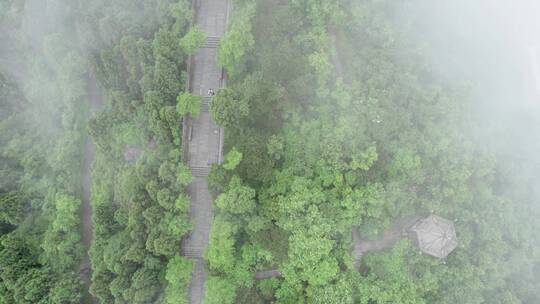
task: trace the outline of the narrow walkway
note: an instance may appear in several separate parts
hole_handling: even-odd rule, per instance
[[[398,240],[406,236],[406,230],[410,227],[422,217],[416,216],[405,217],[396,219],[391,227],[385,231],[383,233],[379,238],[374,240],[362,239],[359,234],[358,227],[352,227],[352,236],[353,242],[352,255],[355,260],[355,268],[359,270],[362,255],[370,251],[378,251],[393,247]],[[261,280],[275,277],[279,277],[283,274],[277,269],[269,269],[256,272],[255,277],[256,280]]]
[[[340,54],[340,47],[339,47],[337,34],[335,28],[332,26],[328,26],[327,28],[328,36],[329,34],[330,43],[334,48],[334,49],[331,53],[331,61],[336,71],[337,76],[342,78],[343,80],[343,75],[344,71]]]
[[[255,273],[255,278],[256,280],[260,280],[267,279],[275,277],[281,277],[282,274],[281,273],[278,269],[268,269],[270,270],[265,270],[259,271]]]
[[[195,24],[199,26],[207,35],[207,43],[193,56],[189,73],[190,80],[189,89],[192,94],[203,97],[203,105],[199,116],[188,120],[184,127],[188,129],[184,133],[184,147],[187,151],[185,160],[189,166],[195,178],[194,182],[188,186],[187,191],[191,198],[190,215],[193,225],[193,229],[182,242],[182,255],[192,258],[194,262],[194,267],[188,293],[189,304],[202,304],[204,295],[204,287],[207,275],[203,258],[203,252],[207,246],[213,217],[212,208],[212,200],[206,179],[212,163],[220,162],[223,137],[223,129],[214,123],[209,115],[208,108],[209,97],[207,93],[210,88],[216,91],[225,84],[222,70],[217,63],[217,47],[220,39],[225,32],[229,5],[227,0],[194,0],[196,12]]]
[[[82,240],[84,248],[83,256],[79,268],[80,275],[85,287],[85,297],[84,301],[87,303],[98,303],[97,299],[89,294],[89,290],[91,282],[91,267],[88,253],[92,242],[93,229],[92,218],[92,211],[90,199],[91,193],[91,167],[94,157],[94,144],[90,135],[87,134],[85,139],[81,183],[81,200],[82,202],[80,212],[82,235]],[[89,114],[91,114],[101,107],[102,103],[102,96],[97,84],[96,80],[91,74],[87,81],[88,91],[88,96],[90,104]]]
[[[378,251],[393,247],[398,240],[406,236],[406,230],[412,226],[416,222],[421,218],[418,216],[410,216],[396,219],[390,228],[383,232],[383,234],[376,240],[361,239],[358,232],[358,227],[353,227],[352,232],[353,243],[354,245],[352,253],[355,260],[355,265],[358,270],[360,264],[362,255],[367,252],[372,251]]]

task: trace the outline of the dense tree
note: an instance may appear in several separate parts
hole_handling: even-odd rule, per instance
[[[81,303],[82,299],[82,295],[81,291],[82,287],[82,283],[78,274],[73,272],[69,273],[63,274],[60,278],[52,288],[50,292],[50,303],[61,303],[72,304]]]
[[[191,28],[190,29],[186,35],[180,40],[180,44],[186,54],[193,54],[196,50],[198,48],[202,45],[203,45],[206,40],[206,36],[204,32],[196,25]]]
[[[417,277],[409,268],[425,269],[428,265],[420,259],[419,253],[406,242],[402,242],[395,246],[390,253],[377,254],[366,257],[365,265],[370,268],[369,274],[358,281],[358,285],[360,298],[360,303],[385,303],[398,301],[404,303],[426,303],[426,295],[431,291],[437,287],[436,275],[426,271],[422,277]],[[444,267],[441,264],[437,267]]]
[[[222,194],[217,198],[216,203],[217,207],[226,212],[234,214],[244,214],[246,215],[253,212],[255,207],[255,191],[249,187],[243,186],[239,177],[237,176],[233,176],[229,184],[226,192]]]
[[[188,33],[188,26],[193,16],[190,1],[154,0],[148,1],[120,1],[108,6],[92,1],[86,4],[91,18],[106,26],[116,23],[114,30],[97,33],[101,47],[95,50],[98,60],[94,64],[102,86],[110,96],[104,109],[97,114],[91,125],[91,133],[99,147],[93,167],[92,203],[95,234],[91,251],[92,271],[91,292],[104,303],[155,303],[184,301],[191,265],[178,258],[180,239],[192,228],[187,216],[189,200],[183,189],[193,180],[189,170],[181,161],[182,115],[199,111],[200,103],[194,109],[191,104],[184,103],[186,112],[179,112],[177,98],[185,85],[185,70],[187,56],[201,41],[201,33],[195,29]],[[133,159],[126,157],[126,150],[135,155]],[[106,62],[98,59],[106,57]],[[113,81],[108,80],[113,75]]]
[[[235,263],[234,255],[235,251],[234,244],[234,237],[237,230],[237,227],[221,218],[217,218],[214,222],[211,230],[209,244],[208,248],[205,252],[205,257],[208,261],[210,269],[217,272],[231,272]]]
[[[232,23],[221,46],[220,61],[229,73],[228,89],[214,98],[211,110],[214,119],[227,128],[225,148],[243,155],[236,167],[227,160],[210,173],[210,187],[217,192],[215,223],[220,227],[235,227],[234,233],[213,234],[208,258],[210,266],[219,247],[229,257],[211,274],[223,280],[235,278],[236,301],[264,298],[277,303],[509,303],[528,302],[538,297],[513,283],[517,277],[532,279],[532,275],[525,270],[507,271],[508,257],[513,256],[512,265],[537,265],[539,255],[533,254],[517,264],[522,248],[536,248],[535,242],[523,236],[531,227],[521,229],[507,222],[530,217],[505,208],[527,209],[536,215],[539,208],[529,208],[535,194],[516,185],[532,182],[510,171],[508,159],[490,152],[469,135],[480,123],[463,114],[469,97],[426,64],[423,52],[407,39],[409,27],[403,25],[405,7],[390,1],[290,1],[257,1],[253,15],[247,19],[243,14],[252,9],[252,1],[236,5]],[[351,254],[351,227],[359,227],[362,239],[379,238],[395,219],[412,214],[424,215],[431,211],[455,219],[461,246],[444,263],[423,255],[405,241],[392,248],[363,255],[361,272],[354,271]],[[244,270],[279,268],[282,276],[262,291],[247,283],[241,287]],[[241,42],[252,36],[255,43],[244,43],[246,52],[230,51],[227,38],[237,34]],[[242,255],[242,248],[251,247],[269,253],[269,257],[251,260]],[[504,193],[502,185],[516,178],[520,180],[506,188],[520,189],[522,195]],[[240,101],[248,105],[245,117],[231,110],[241,108]],[[243,34],[233,25],[248,22]]]
[[[79,2],[59,1],[30,2],[26,1],[5,1],[1,4],[2,16],[1,26],[10,34],[0,34],[4,42],[0,50],[1,58],[10,58],[9,64],[2,64],[0,68],[0,214],[0,252],[2,263],[0,273],[0,303],[80,303],[82,296],[82,283],[78,271],[81,255],[79,216],[80,174],[88,101],[87,79],[89,67],[86,57],[80,46],[80,35],[76,30],[78,20],[72,18]],[[36,27],[25,20],[35,20],[39,11],[39,19],[48,26]]]
[[[497,145],[507,142],[511,154],[494,152],[470,133],[485,134],[483,127],[470,112],[472,95],[453,79],[465,80],[469,75],[446,76],[427,60],[431,45],[423,40],[421,49],[411,30],[419,20],[408,15],[410,6],[390,0],[343,1],[299,0],[236,0],[228,29],[219,45],[218,60],[227,72],[227,88],[219,90],[210,102],[210,115],[226,130],[224,163],[213,165],[208,181],[215,199],[215,216],[205,257],[209,272],[204,303],[538,303],[540,252],[538,248],[538,164],[525,154],[522,142],[500,136]],[[89,98],[97,94],[86,82],[95,75],[106,98],[105,105],[88,123],[88,131],[97,146],[93,165],[92,194],[94,236],[91,250],[92,282],[90,290],[102,303],[185,303],[193,264],[179,255],[180,241],[190,229],[189,198],[184,189],[194,179],[188,167],[181,162],[182,118],[200,115],[201,99],[185,92],[187,60],[207,39],[199,27],[188,28],[194,16],[189,0],[50,1],[4,1],[0,2],[1,55],[14,60],[2,63],[0,74],[0,303],[82,303],[82,285],[78,271],[81,254],[79,210],[81,160]],[[455,220],[460,245],[444,262],[421,254],[407,241],[362,256],[360,273],[353,266],[351,228],[359,229],[362,239],[378,239],[394,220],[409,215],[424,215],[432,212]],[[266,269],[279,269],[280,277],[257,281],[253,273]]]
[[[235,299],[235,287],[234,282],[225,278],[211,276],[206,280],[205,291],[204,304],[233,304]]]
[[[230,171],[235,169],[241,161],[243,156],[242,153],[235,148],[234,147],[225,155],[224,160],[223,168]]]
[[[0,194],[0,222],[2,222],[13,225],[17,225],[23,219],[25,206],[23,202],[24,198],[21,197],[20,194],[13,192],[9,192]]]
[[[177,105],[176,109],[179,114],[184,116],[188,114],[192,115],[192,116],[196,117],[200,114],[201,104],[202,102],[201,97],[193,95],[184,91],[183,93],[179,94],[177,98]]]
[[[210,112],[214,120],[220,125],[227,128],[232,127],[241,119],[249,114],[249,106],[246,99],[242,99],[234,90],[227,88],[219,90],[217,94],[213,99],[210,105]]]
[[[242,64],[246,53],[250,51],[254,43],[254,39],[251,30],[251,26],[250,22],[255,12],[255,4],[251,1],[246,1],[241,7],[236,10],[236,16],[232,21],[227,32],[219,44],[218,59],[219,63],[232,75],[238,73],[243,69]]]
[[[168,285],[166,291],[166,299],[167,303],[171,304],[176,303],[187,303],[187,287],[189,283],[191,278],[191,274],[193,267],[192,262],[180,256],[176,256],[168,262],[166,273],[166,280],[168,281]]]
[[[77,199],[68,195],[57,193],[50,199],[54,200],[54,207],[56,215],[52,223],[44,234],[44,238],[42,246],[45,255],[51,262],[52,268],[60,273],[73,269],[77,264],[81,256],[80,239],[81,238],[77,230],[80,224],[79,215],[79,211],[80,201]]]

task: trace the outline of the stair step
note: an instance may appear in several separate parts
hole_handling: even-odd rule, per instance
[[[210,103],[211,99],[210,97],[203,97],[202,100],[201,107],[201,111],[204,112],[208,112],[209,110]]]
[[[194,177],[207,177],[211,169],[210,167],[191,167],[191,172]]]
[[[214,49],[218,47],[219,43],[219,42],[212,43],[208,42],[206,43],[201,47],[204,48],[209,48]]]
[[[220,38],[219,37],[215,37],[211,36],[212,37],[207,37],[207,39],[205,43],[202,47],[205,48],[217,48],[219,44],[220,40]]]
[[[355,269],[359,270],[362,262],[362,254],[354,254],[353,259],[354,257],[354,265]]]
[[[182,251],[184,256],[194,258],[202,258],[203,256],[203,248],[193,247],[189,247],[187,248],[183,248]]]

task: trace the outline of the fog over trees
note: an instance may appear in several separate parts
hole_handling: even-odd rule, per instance
[[[184,120],[200,117],[204,111],[225,130],[222,164],[214,163],[207,179],[212,196],[213,217],[208,245],[203,254],[207,274],[203,303],[340,303],[403,303],[540,304],[540,157],[540,4],[533,0],[430,1],[426,0],[233,0],[227,28],[217,47],[216,61],[222,67],[227,86],[204,98],[189,90],[191,59],[211,37],[194,20],[197,0],[0,0],[0,303],[190,303],[188,297],[195,262],[182,254],[182,241],[194,227],[187,188],[195,179],[183,155],[191,137]],[[424,254],[397,224],[434,214],[453,221],[459,245],[444,260]],[[87,139],[93,143],[95,150],[87,149]],[[84,187],[90,188],[89,202]],[[91,245],[82,241],[91,236]]]

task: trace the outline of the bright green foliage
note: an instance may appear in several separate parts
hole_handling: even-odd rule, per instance
[[[191,10],[192,2],[188,0],[181,0],[179,1],[175,1],[167,7],[169,15],[174,18],[173,29],[175,33],[180,33],[184,32],[189,25],[191,20],[193,20],[193,16],[195,12]]]
[[[327,284],[323,286],[315,286],[311,287],[307,290],[308,298],[308,303],[325,304],[350,304],[357,303],[354,301],[355,297],[355,291],[353,281],[350,277],[344,274],[339,277],[331,284]]]
[[[205,289],[204,304],[233,304],[235,299],[235,287],[234,282],[225,278],[210,276],[206,282]]]
[[[24,241],[23,237],[15,231],[0,237],[0,280],[2,288],[0,294],[0,300],[4,303],[80,303],[81,297],[81,283],[78,275],[70,270],[64,273],[55,274],[46,268],[41,266],[37,258],[33,253],[35,249],[32,245]]]
[[[210,272],[206,287],[205,303],[366,303],[443,303],[540,303],[539,250],[538,166],[526,154],[535,139],[525,143],[498,134],[494,141],[507,150],[495,154],[478,139],[498,129],[490,125],[488,133],[469,108],[477,96],[465,94],[447,79],[465,80],[468,75],[442,76],[429,63],[430,43],[418,45],[410,32],[422,18],[410,18],[411,6],[389,0],[341,1],[305,0],[236,0],[228,29],[219,46],[218,61],[228,71],[227,86],[212,99],[210,114],[226,130],[224,165],[215,164],[208,181],[215,198],[215,216],[206,257]],[[81,303],[79,213],[80,172],[86,124],[96,145],[92,191],[94,238],[91,250],[92,274],[91,292],[103,303],[186,303],[186,290],[193,264],[178,255],[180,241],[191,227],[188,215],[190,201],[184,189],[193,179],[188,167],[181,163],[182,118],[199,113],[201,100],[184,92],[186,59],[205,41],[200,28],[187,29],[193,16],[190,0],[141,0],[91,1],[43,0],[37,10],[35,1],[3,1],[0,5],[0,24],[10,31],[1,31],[2,53],[13,54],[10,65],[25,73],[16,85],[3,65],[0,72],[0,303]],[[431,211],[456,221],[460,246],[444,262],[419,254],[417,248],[403,240],[392,248],[363,254],[361,273],[352,268],[351,228],[357,225],[363,239],[378,239],[396,218],[412,214],[425,215]],[[87,123],[87,99],[99,96],[97,87],[104,89],[104,107]],[[38,40],[24,32],[36,10],[49,25],[37,30]],[[281,277],[256,282],[253,273],[263,269],[280,269]],[[129,149],[140,152],[135,159],[127,160],[124,153]],[[87,86],[94,75],[100,84]],[[84,11],[84,18],[73,17]]]
[[[378,157],[375,146],[370,146],[372,147],[368,147],[365,151],[360,152],[359,155],[354,154],[350,165],[351,169],[354,170],[360,169],[366,171],[370,169],[370,168],[374,163],[377,159]]]
[[[388,253],[373,255],[366,257],[365,265],[371,269],[367,277],[363,278],[358,282],[359,286],[360,303],[380,303],[397,302],[411,304],[417,304],[426,303],[425,296],[430,292],[438,287],[435,275],[429,272],[420,277],[414,274],[411,268],[416,266],[423,268],[427,266],[425,262],[421,261],[417,250],[413,249],[407,242],[401,242]],[[439,268],[444,268],[444,265],[438,265]]]
[[[324,84],[329,75],[330,75],[332,68],[328,58],[328,54],[327,54],[323,52],[318,52],[311,54],[308,58],[310,64],[315,70],[317,74],[320,78],[321,83]]]
[[[255,190],[254,190],[247,186],[242,185],[241,179],[237,176],[233,176],[227,188],[227,191],[218,197],[215,202],[218,208],[220,208],[222,211],[234,214],[243,214],[247,215],[253,211],[255,207]]]
[[[182,88],[181,73],[180,67],[176,62],[184,57],[179,43],[180,36],[176,33],[163,27],[161,27],[155,34],[152,45],[155,62],[153,77],[153,89],[157,91],[164,99],[167,103],[173,101]]]
[[[32,269],[27,272],[21,275],[17,282],[19,286],[15,291],[13,299],[16,303],[46,303],[47,293],[51,286],[49,281],[49,277],[46,271],[42,271],[37,269]]]
[[[187,167],[181,161],[182,121],[184,113],[196,114],[200,107],[200,100],[193,101],[190,95],[179,95],[185,103],[178,103],[179,92],[185,87],[186,48],[197,39],[196,30],[185,39],[192,16],[191,2],[186,0],[121,1],[105,6],[89,1],[85,10],[101,25],[99,36],[101,45],[93,62],[100,82],[110,97],[106,107],[90,122],[90,132],[98,146],[93,167],[92,203],[95,234],[91,251],[92,273],[91,292],[103,303],[161,303],[166,301],[183,302],[188,283],[184,276],[172,277],[190,272],[188,264],[182,264],[177,257],[181,239],[192,228],[188,217],[189,199],[184,191],[193,178]],[[126,160],[124,155],[127,146],[141,151],[136,160]]]
[[[79,214],[82,152],[88,105],[88,72],[90,68],[83,52],[76,20],[72,17],[76,9],[73,1],[51,1],[45,0],[38,3],[3,1],[0,7],[2,18],[1,27],[9,30],[0,32],[2,56],[9,57],[9,64],[2,64],[0,68],[0,303],[80,303],[82,296],[81,276],[78,271],[81,255]],[[35,19],[37,13],[48,26],[31,29],[23,19]],[[28,31],[35,33],[39,32],[37,41]]]
[[[338,1],[304,0],[292,0],[290,5],[296,9],[301,11],[303,16],[312,22],[312,26],[319,27],[336,21],[341,12],[339,6],[340,2]]]
[[[56,216],[45,233],[42,247],[47,258],[52,261],[52,268],[60,273],[64,272],[75,267],[81,255],[80,240],[80,236],[77,230],[80,222],[79,215],[80,200],[68,195],[62,194],[57,194],[52,197]]]
[[[339,267],[335,258],[328,256],[333,245],[333,241],[313,233],[303,232],[293,233],[289,238],[289,261],[284,265],[285,277],[292,280],[299,279],[307,282],[313,286],[322,286],[327,284],[336,277],[339,271]],[[295,274],[288,272],[295,272]]]
[[[56,217],[53,222],[52,227],[54,230],[67,232],[77,225],[79,221],[77,214],[80,205],[80,201],[76,198],[65,195],[57,194],[55,200],[56,213]]]
[[[273,156],[273,158],[277,160],[281,159],[282,153],[284,149],[284,144],[282,139],[274,135],[272,135],[269,139],[267,145],[268,154],[272,156]]]
[[[81,291],[81,283],[79,274],[74,272],[62,274],[59,279],[51,289],[50,294],[50,303],[61,303],[74,304],[81,303],[82,299]]]
[[[177,165],[179,166],[178,167],[176,175],[176,181],[178,186],[180,187],[184,187],[188,185],[193,179],[191,172],[187,166],[181,163]]]
[[[20,195],[14,192],[4,193],[0,194],[0,222],[9,224],[16,225],[23,219],[24,213],[24,205],[20,196]]]
[[[214,220],[210,234],[210,238],[208,248],[205,252],[205,258],[207,259],[210,269],[217,272],[231,272],[235,263],[234,253],[235,255],[234,238],[237,228],[232,224],[219,217]]]
[[[214,97],[210,106],[210,112],[213,119],[220,125],[226,128],[233,127],[238,123],[238,121],[249,114],[249,106],[246,100],[241,98],[234,90],[227,88],[223,89],[220,89],[215,97]]]
[[[175,256],[175,257],[168,261],[165,277],[168,283],[166,291],[166,303],[171,304],[177,303],[182,304],[187,303],[187,287],[191,279],[191,275],[193,268],[193,262],[183,257],[179,256]]]
[[[185,53],[189,54],[193,54],[197,49],[198,48],[203,45],[206,40],[206,34],[202,31],[200,27],[195,25],[195,26],[191,27],[187,34],[180,40],[180,44]]]
[[[14,233],[4,235],[0,239],[0,272],[2,287],[1,299],[6,303],[15,302],[14,297],[26,297],[26,292],[20,289],[25,288],[18,283],[18,281],[27,283],[33,278],[26,276],[26,273],[37,271],[39,274],[39,269],[32,268],[36,262],[35,257],[32,256],[31,248],[24,241],[21,236]],[[35,297],[37,291],[43,291],[40,289],[38,290],[26,290],[34,295],[31,297]],[[40,297],[44,297],[45,295],[41,293]]]
[[[254,39],[251,30],[251,20],[255,13],[255,3],[248,2],[235,11],[235,15],[225,35],[219,44],[218,57],[218,61],[227,71],[231,75],[235,75],[241,71],[242,67],[242,63],[246,55],[254,45]]]
[[[174,106],[168,105],[162,95],[157,91],[147,91],[144,96],[144,109],[148,117],[149,127],[156,137],[158,142],[169,142],[180,143],[181,139],[181,133],[178,126],[181,124],[181,115],[178,114]],[[110,123],[110,121],[104,121],[103,124]],[[93,134],[96,135],[106,135],[104,134]],[[98,136],[98,140],[102,140]],[[143,135],[139,133],[138,136]],[[100,119],[99,117],[94,120]]]
[[[229,171],[231,171],[235,169],[241,161],[243,156],[243,154],[234,147],[225,155],[224,160],[226,161],[222,164],[223,168]]]
[[[186,92],[183,92],[178,95],[177,100],[177,104],[176,109],[179,114],[184,116],[188,114],[197,117],[200,113],[201,104],[202,102],[201,97],[197,96],[191,94]]]
[[[229,173],[222,165],[211,177],[212,188],[222,193],[216,200],[216,222],[220,227],[235,226],[234,233],[214,234],[212,242],[217,245],[221,236],[228,258],[211,274],[235,282],[237,300],[249,303],[487,303],[538,303],[537,283],[539,276],[532,271],[540,259],[536,238],[538,207],[532,207],[537,199],[537,175],[528,170],[524,162],[491,153],[471,135],[471,129],[483,130],[481,124],[471,119],[466,96],[426,65],[425,56],[411,40],[401,18],[407,19],[408,8],[392,1],[338,1],[298,0],[287,2],[258,0],[253,16],[247,19],[243,14],[250,9],[251,1],[241,1],[236,6],[229,34],[241,36],[233,24],[250,21],[243,29],[256,40],[241,59],[232,52],[220,52],[220,60],[231,74],[225,94],[214,99],[213,118],[228,128],[225,146],[242,152],[242,161]],[[391,249],[363,254],[362,272],[354,271],[351,254],[351,226],[358,226],[362,239],[378,239],[396,218],[412,214],[425,215],[431,211],[451,219],[456,218],[460,246],[447,259],[447,263],[419,254],[417,249],[404,242]],[[262,288],[262,282],[251,284],[245,272],[278,268],[283,275]],[[235,116],[240,101],[249,106],[246,116]],[[259,254],[243,255],[243,248],[251,248]]]

